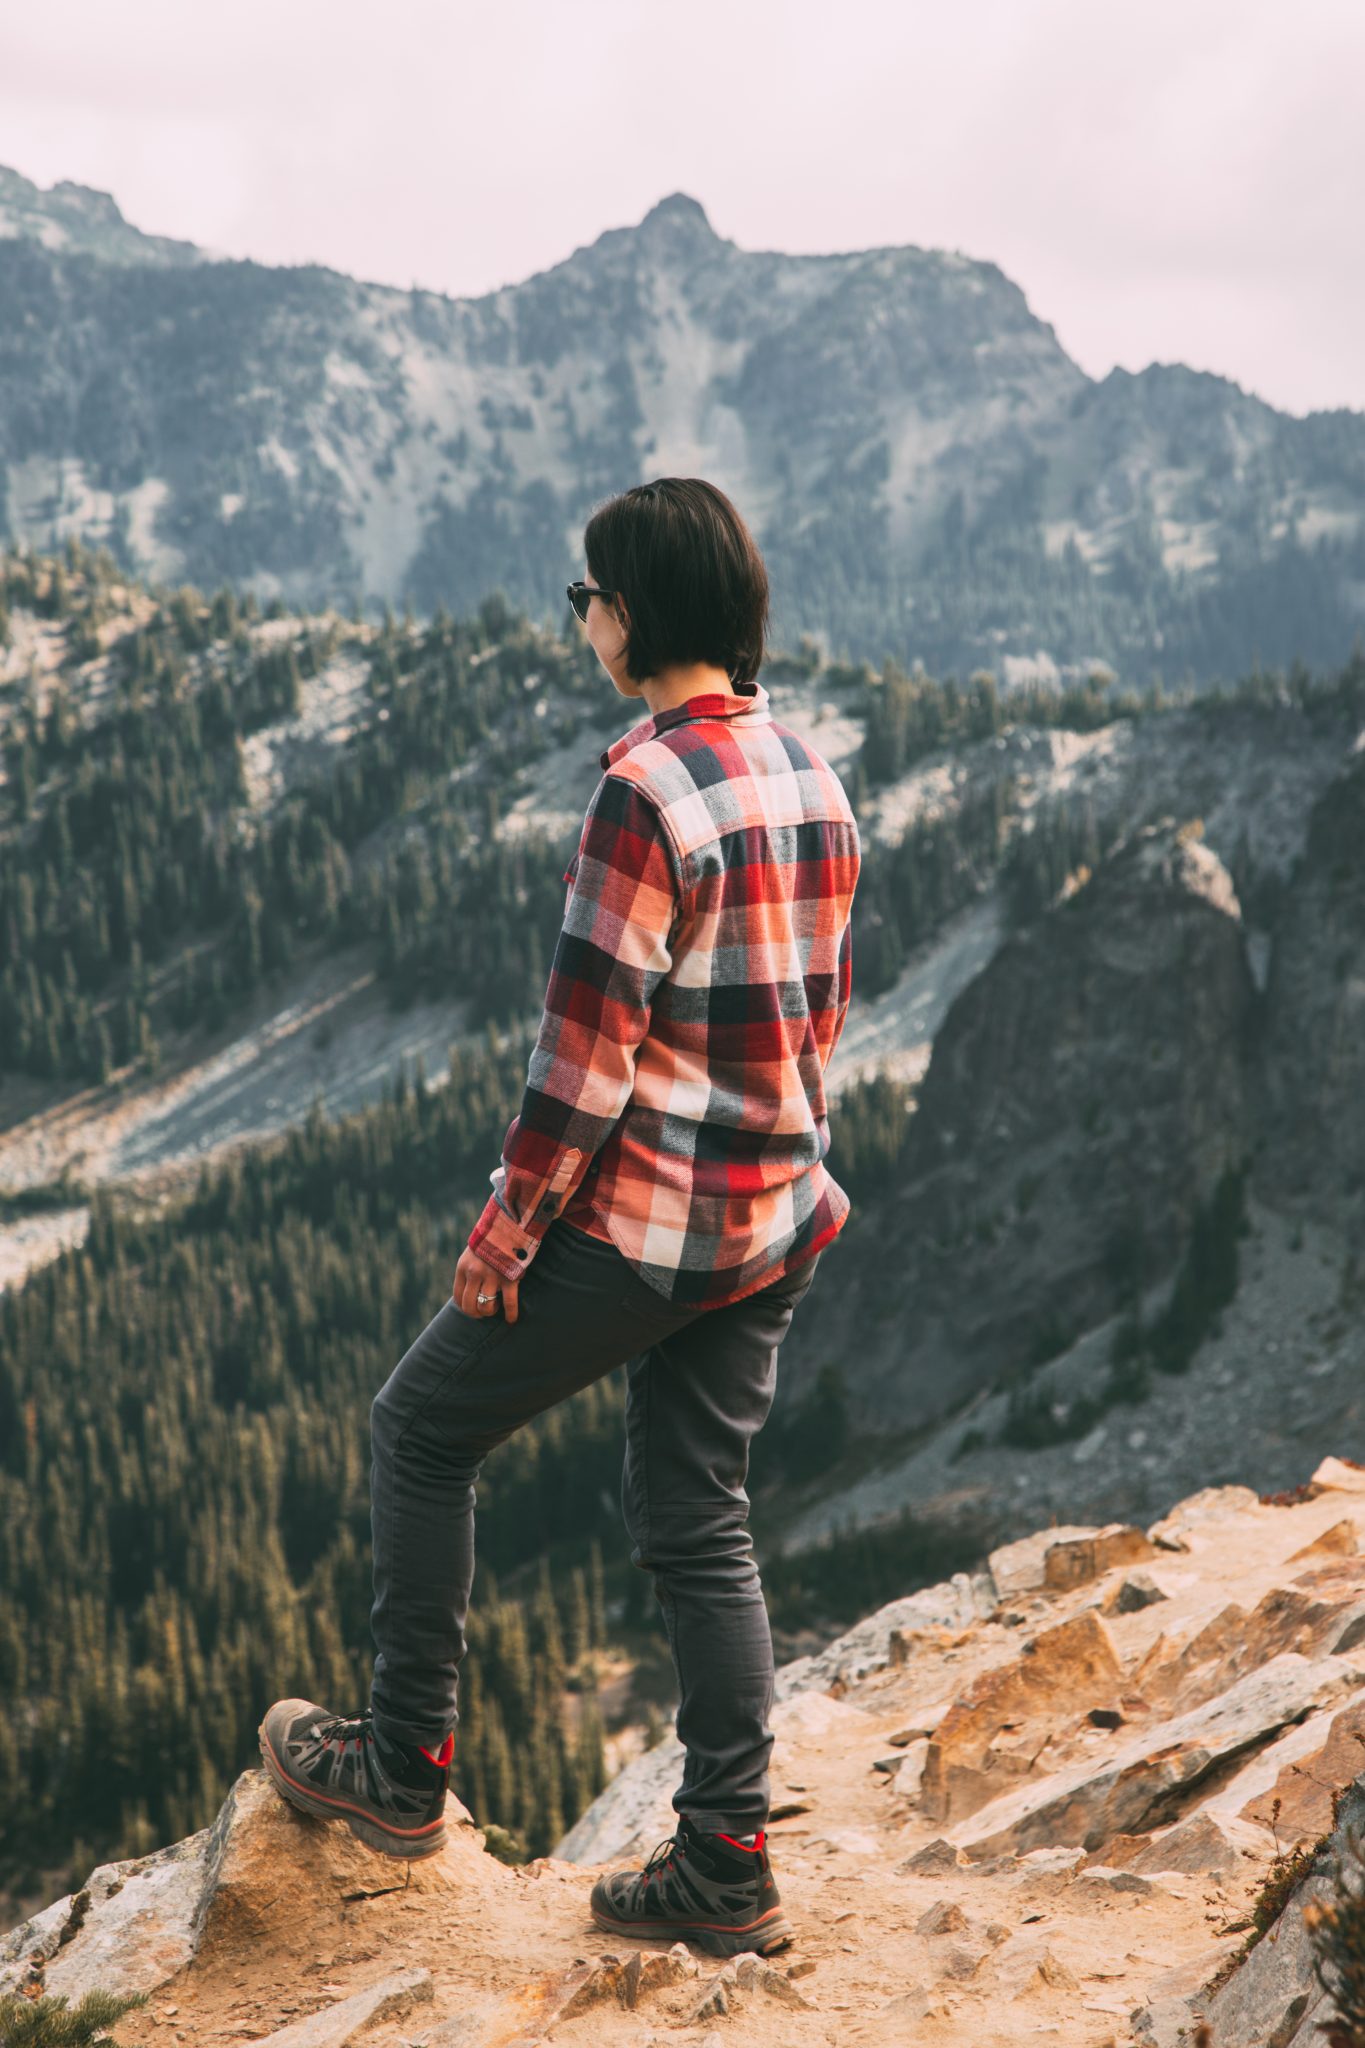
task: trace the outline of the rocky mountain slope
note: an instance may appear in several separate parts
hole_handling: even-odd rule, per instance
[[[1000,799],[1017,845],[1070,816],[1118,850],[1087,880],[1069,852],[1059,903],[1016,928],[1004,869],[914,947],[891,985],[869,993],[860,972],[831,1090],[882,1072],[918,1094],[893,1182],[834,1248],[838,1282],[813,1294],[785,1347],[779,1415],[797,1410],[829,1367],[842,1374],[855,1445],[835,1471],[780,1504],[794,1540],[915,1506],[937,1513],[989,1514],[1000,1538],[1053,1511],[1151,1516],[1163,1489],[1211,1472],[1273,1490],[1331,1443],[1361,1451],[1359,1263],[1352,1253],[1360,1193],[1357,1013],[1361,975],[1359,697],[1308,698],[1269,683],[1260,696],[1114,719],[1086,731],[1013,720],[988,737],[935,747],[858,798],[868,855],[894,855],[908,833]],[[0,1278],[12,1282],[86,1233],[90,1211],[78,1185],[116,1184],[138,1202],[189,1188],[202,1161],[296,1125],[316,1096],[334,1116],[374,1100],[404,1058],[441,1083],[450,1045],[484,1037],[459,987],[393,1009],[371,952],[290,945],[290,964],[221,1027],[164,1033],[160,1068],[90,1089],[7,1076],[0,1111],[0,1186],[9,1195],[48,1191],[0,1228]],[[252,728],[241,744],[244,798],[234,829],[247,839],[281,815],[310,778],[330,776],[390,708],[374,676],[385,657],[421,677],[421,635],[349,625],[333,654],[300,680],[297,710]],[[496,724],[447,785],[496,771],[500,806],[491,833],[510,852],[528,828],[574,833],[596,777],[600,745],[631,718],[553,680],[559,642],[515,643],[479,654],[507,669],[506,698],[528,702],[567,737],[514,761]],[[1255,1229],[1243,1250],[1243,1294],[1209,1321],[1184,1377],[1140,1375],[1116,1394],[1112,1352],[1136,1316],[1156,1327],[1223,1171],[1247,1161]],[[49,707],[62,689],[84,725],[106,716],[116,655],[72,648],[73,626],[16,605],[0,664],[0,728],[11,741],[27,690]],[[816,743],[851,786],[859,787],[868,710],[886,682],[791,659],[764,672],[775,714]],[[246,637],[254,661],[280,657],[322,625],[283,618],[253,621]],[[107,593],[101,647],[156,610],[134,586]],[[1227,1442],[1223,1387],[1242,1385],[1241,1436]],[[400,829],[419,843],[424,806],[411,794]],[[387,820],[354,854],[366,863],[399,826]],[[39,812],[55,802],[56,776],[33,797]],[[1164,1445],[1158,1417],[1181,1421]]]
[[[592,1928],[585,1902],[596,1870],[636,1859],[669,1832],[680,1754],[672,1736],[625,1768],[553,1856],[516,1869],[494,1861],[472,1823],[459,1827],[442,1856],[404,1870],[282,1804],[257,1769],[241,1774],[211,1828],[143,1858],[93,1870],[84,1886],[0,1940],[0,1989],[76,1998],[93,1986],[152,1994],[117,2030],[127,2044],[271,2042],[273,2048],[507,2048],[592,2041],[604,2048],[721,2048],[729,2040],[996,2048],[1034,2040],[1078,2048],[1178,2048],[1204,2020],[1212,2048],[1307,2048],[1329,2010],[1313,1974],[1303,1907],[1331,1893],[1342,1829],[1365,1813],[1365,1468],[1329,1458],[1306,1486],[1265,1501],[1243,1487],[1197,1492],[1144,1531],[1130,1526],[1052,1527],[991,1554],[988,1569],[891,1604],[826,1649],[780,1673],[771,1826],[775,1864],[797,1934],[786,1953],[727,1965],[645,1943],[624,1956]]]
[[[127,226],[110,196],[65,184],[44,193],[3,171],[0,207],[0,534],[51,545],[70,533],[110,543],[129,565],[162,579],[233,583],[308,603],[410,597],[418,609],[469,609],[496,585],[540,616],[559,618],[587,512],[603,496],[648,475],[703,472],[732,493],[755,527],[773,575],[776,628],[788,646],[810,631],[841,655],[919,657],[940,672],[988,664],[1005,677],[1107,662],[1132,679],[1226,676],[1263,662],[1342,660],[1365,619],[1365,419],[1344,410],[1292,419],[1221,378],[1170,364],[1090,380],[995,263],[909,245],[814,257],[744,249],[716,234],[699,203],[679,192],[537,275],[472,301],[374,286],[322,268],[212,261]]]
[[[181,265],[212,260],[212,253],[190,242],[146,234],[127,221],[111,195],[65,179],[45,190],[8,167],[0,166],[0,239],[30,240],[46,249],[69,255],[90,255],[105,263],[137,265]]]
[[[857,1365],[845,1377],[859,1419],[881,1428],[921,1429],[952,1413],[957,1427],[933,1438],[927,1463],[954,1463],[934,1493],[972,1485],[971,1451],[986,1444],[986,1419],[964,1405],[1005,1384],[1047,1405],[1139,1403],[1152,1391],[1143,1355],[1168,1374],[1182,1373],[1237,1289],[1199,1313],[1191,1297],[1214,1286],[1211,1211],[1223,1175],[1243,1175],[1265,1216],[1298,1233],[1312,1220],[1334,1241],[1338,1316],[1324,1319],[1304,1363],[1314,1372],[1331,1372],[1336,1342],[1351,1346],[1364,1182],[1358,1114],[1361,991],[1365,989],[1365,922],[1358,885],[1365,786],[1360,759],[1349,756],[1316,804],[1275,921],[1267,985],[1260,987],[1242,911],[1227,871],[1191,820],[1142,826],[1050,912],[1010,936],[948,1006],[936,1033],[896,1182],[876,1211],[849,1223],[837,1300],[813,1291],[788,1366],[808,1383],[821,1365],[847,1357],[847,1331],[857,1329]],[[1290,1404],[1276,1395],[1287,1454]],[[1171,1330],[1182,1317],[1191,1343],[1182,1351]],[[914,1470],[927,1478],[922,1446]]]

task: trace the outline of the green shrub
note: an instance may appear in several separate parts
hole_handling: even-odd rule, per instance
[[[72,2009],[65,1995],[49,1995],[33,2000],[17,1994],[0,1995],[0,2048],[97,2048],[97,2044],[113,2044],[115,2038],[108,2030],[129,2011],[149,2003],[149,1993],[120,1995],[93,1989]]]

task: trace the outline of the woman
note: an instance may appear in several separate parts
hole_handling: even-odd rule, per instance
[[[588,577],[568,590],[595,653],[622,698],[644,701],[649,714],[607,748],[567,880],[566,908],[521,1109],[508,1129],[489,1198],[457,1263],[452,1296],[396,1367],[371,1405],[375,1663],[369,1708],[348,1720],[300,1699],[277,1703],[261,1725],[262,1760],[282,1793],[309,1813],[346,1819],[359,1838],[394,1857],[424,1856],[441,1848],[473,1563],[473,1486],[485,1455],[524,1423],[624,1363],[628,1372],[623,1506],[635,1565],[653,1575],[681,1692],[676,1730],[687,1751],[675,1834],[640,1871],[616,1873],[593,1888],[593,1918],[614,1933],[694,1939],[711,1952],[770,1951],[790,1938],[765,1847],[773,1672],[771,1635],[747,1527],[749,1445],[771,1409],[779,1343],[850,1203],[822,1163],[830,1141],[823,1076],[843,1026],[851,985],[850,912],[860,860],[856,822],[839,779],[812,746],[774,719],[760,683],[769,586],[759,551],[730,499],[703,479],[667,478],[629,490],[595,511],[584,532]]]

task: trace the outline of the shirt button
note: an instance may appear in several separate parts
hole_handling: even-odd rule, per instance
[[[515,1255],[519,1260],[525,1260],[528,1255],[527,1251],[523,1248],[517,1248]]]

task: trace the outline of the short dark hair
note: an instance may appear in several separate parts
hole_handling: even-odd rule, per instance
[[[594,510],[584,531],[584,553],[594,581],[621,594],[629,615],[625,666],[628,677],[638,682],[669,665],[703,661],[723,668],[734,685],[752,684],[764,660],[770,586],[761,553],[734,504],[718,487],[698,477],[665,477],[630,488]]]

